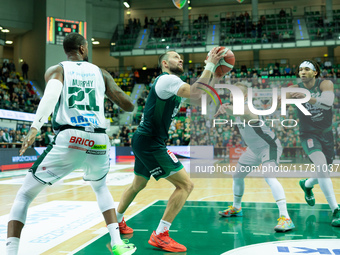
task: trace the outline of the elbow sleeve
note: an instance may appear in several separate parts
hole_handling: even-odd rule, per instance
[[[34,121],[33,122],[32,127],[33,127],[39,130],[46,121],[52,112],[53,112],[54,108],[58,101],[63,87],[63,85],[59,80],[55,79],[52,79],[48,81],[48,82],[45,89],[44,94],[39,104]]]
[[[325,91],[321,93],[321,96],[316,98],[316,101],[315,106],[319,108],[327,110],[332,108],[332,104],[333,106],[335,96],[333,91]]]

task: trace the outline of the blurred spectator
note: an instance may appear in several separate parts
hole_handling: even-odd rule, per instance
[[[263,43],[268,43],[268,39],[266,33],[264,33],[262,38],[261,41]]]
[[[10,61],[10,63],[8,65],[9,72],[15,72],[16,70],[15,64],[12,62],[14,61]]]
[[[262,36],[262,24],[259,20],[257,24],[257,29],[258,37],[261,38]]]
[[[283,42],[283,36],[281,31],[278,36],[278,40],[279,42]]]
[[[38,131],[38,133],[36,135],[34,146],[37,147],[43,146],[42,145],[42,141],[43,141],[41,133],[41,131]]]
[[[261,25],[265,25],[266,23],[266,19],[265,15],[263,15],[260,17],[260,21],[259,21]],[[260,36],[259,35],[259,37],[260,37]]]
[[[244,16],[246,20],[249,20],[250,18],[250,16],[248,12],[246,11],[245,10]]]
[[[242,63],[240,71],[246,73],[247,73],[247,67],[244,63],[243,65]]]
[[[332,63],[329,59],[326,59],[325,63],[324,61],[324,68],[327,69],[331,69],[332,67]]]
[[[283,40],[285,41],[289,41],[290,37],[290,36],[286,30],[285,33],[283,35]]]
[[[319,27],[323,27],[324,25],[323,18],[320,16],[317,22],[317,23]]]
[[[334,68],[331,68],[330,72],[329,73],[329,77],[332,79],[336,79],[336,73]]]
[[[15,135],[15,140],[14,138],[13,142],[18,143],[22,142],[23,140],[23,136],[22,138],[21,131],[20,130],[16,130]]]
[[[321,74],[321,75],[323,78],[327,77],[328,73],[329,72],[325,69],[327,68],[324,68]]]
[[[0,143],[4,143],[5,142],[3,138],[4,133],[2,129],[0,129]],[[1,144],[1,148],[4,148],[6,146],[2,145]]]
[[[323,22],[324,26],[329,27],[330,25],[330,21],[327,17],[326,15],[325,18],[324,17]]]
[[[159,17],[156,23],[156,27],[160,29],[162,26],[162,21],[161,17]]]
[[[7,128],[5,128],[2,136],[2,141],[7,143],[11,143],[12,142],[12,138],[11,138]]]
[[[339,78],[340,78],[340,68],[339,68],[336,73],[336,77]]]
[[[209,21],[209,19],[206,13],[203,18],[204,23],[206,23],[206,25]]]
[[[293,75],[297,75],[298,71],[298,69],[295,64],[293,64],[291,74]]]
[[[145,23],[144,28],[148,28],[148,18],[145,14],[145,17],[144,21]]]
[[[286,13],[284,9],[282,8],[279,13],[280,18],[284,18],[286,15]]]
[[[252,38],[256,38],[256,22],[253,22],[251,32],[251,36]]]
[[[291,69],[288,64],[287,64],[284,70],[285,75],[290,75],[291,73]]]
[[[316,35],[317,40],[318,39],[322,39],[323,37],[323,36],[321,32],[320,28],[318,28]]]
[[[329,28],[327,32],[327,39],[333,39],[333,32],[331,28]]]
[[[137,69],[135,69],[134,74],[134,78],[137,84],[138,82],[139,84],[139,79],[140,77],[139,73]]]
[[[144,106],[145,104],[145,100],[141,97],[140,96],[137,100],[137,105],[140,106]]]
[[[24,123],[21,129],[21,131],[22,135],[25,131],[27,135],[28,129]]]
[[[46,146],[52,142],[54,137],[54,136],[51,130],[51,127],[47,127],[47,131],[43,134],[45,146]]]

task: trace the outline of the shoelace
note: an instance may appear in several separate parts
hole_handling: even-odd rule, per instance
[[[283,216],[281,216],[278,220],[277,218],[278,222],[278,225],[284,225],[284,223],[289,219],[287,219]]]
[[[165,231],[165,232],[159,234],[159,235],[167,237],[169,237],[169,231]]]
[[[225,210],[225,212],[230,211],[236,211],[232,208],[234,207],[230,205],[229,207],[228,205],[228,209]]]

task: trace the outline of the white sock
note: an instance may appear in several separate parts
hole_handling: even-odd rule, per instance
[[[315,184],[318,184],[318,179],[316,178],[312,178],[308,179],[305,183],[305,187],[308,188],[313,188]]]
[[[276,202],[279,209],[280,216],[284,216],[286,218],[290,218],[288,213],[286,204],[286,200],[284,199],[285,200],[281,200]]]
[[[274,198],[278,206],[280,214],[280,216],[285,216],[283,217],[289,218],[289,213],[288,215],[286,204],[286,200],[283,188],[279,181],[275,178],[265,178],[266,181],[270,187]]]
[[[107,227],[109,231],[111,239],[111,246],[113,246],[117,244],[123,244],[122,240],[121,239],[119,229],[118,223],[112,223],[107,226]]]
[[[234,193],[234,197],[233,206],[234,207],[238,209],[242,207],[241,206],[242,195],[235,195]]]
[[[121,223],[123,219],[124,215],[124,213],[120,214],[122,213],[116,212],[117,219],[118,223]]]
[[[161,220],[159,224],[157,229],[156,230],[156,235],[161,234],[159,233],[163,233],[169,230],[171,225],[172,224],[166,221],[162,220]]]
[[[319,179],[318,179],[320,187],[322,190],[327,200],[332,211],[333,213],[338,206],[335,196],[332,182],[330,178],[321,178]]]
[[[233,178],[233,188],[234,200],[233,205],[234,207],[239,209],[241,207],[241,203],[244,192],[245,185],[244,182],[244,178]]]
[[[9,237],[8,239],[7,237],[6,248],[7,255],[16,255],[18,254],[19,244],[20,239],[16,237]]]

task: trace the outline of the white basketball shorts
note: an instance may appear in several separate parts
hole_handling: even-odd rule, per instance
[[[109,153],[110,145],[108,136],[104,133],[92,133],[74,129],[66,129],[59,132],[59,133],[30,169],[29,171],[32,172],[36,179],[42,183],[51,185],[76,169],[82,169],[84,172],[83,180],[87,181],[97,181],[105,177],[109,170]]]
[[[276,139],[274,144],[268,145],[261,148],[257,148],[256,150],[252,150],[248,147],[244,153],[241,156],[238,162],[242,165],[255,166],[257,166],[266,162],[271,161],[275,162],[277,166],[278,165],[280,157],[281,157],[283,149],[278,139]]]

